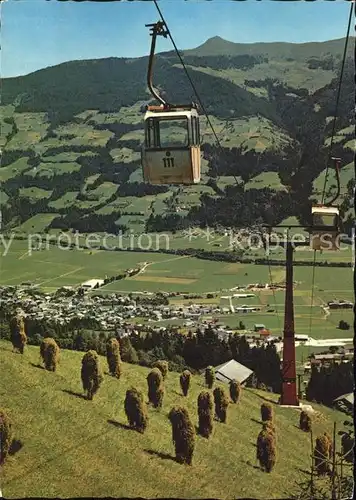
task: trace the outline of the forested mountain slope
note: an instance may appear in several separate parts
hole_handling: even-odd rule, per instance
[[[3,227],[20,230],[77,229],[84,232],[103,230],[116,233],[121,230],[150,231],[172,230],[196,224],[248,225],[260,221],[276,224],[290,216],[296,216],[306,224],[311,200],[320,200],[332,130],[344,40],[304,44],[237,44],[214,37],[201,46],[182,54],[223,148],[219,148],[205,117],[201,118],[203,173],[201,185],[182,188],[154,187],[142,183],[140,153],[143,136],[142,120],[144,107],[151,99],[146,86],[147,57],[134,59],[116,58],[68,62],[24,76],[2,80],[1,131],[2,162],[0,170],[2,217]],[[342,157],[342,212],[347,229],[351,224],[351,202],[354,183],[353,163],[354,145],[354,78],[353,55],[354,39],[350,39],[336,123],[333,154]],[[158,54],[155,64],[154,82],[172,102],[184,102],[197,99],[174,52]],[[327,194],[333,195],[335,182],[331,172],[327,184]]]

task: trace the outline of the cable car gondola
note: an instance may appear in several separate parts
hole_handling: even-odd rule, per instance
[[[338,189],[336,195],[330,203],[314,205],[311,210],[312,214],[312,226],[311,230],[312,242],[311,246],[313,250],[338,250],[339,248],[338,241],[340,233],[340,227],[341,221],[338,206],[332,204],[338,197],[340,193],[340,186],[339,171],[341,160],[340,158],[332,158],[335,162],[335,169]]]
[[[337,241],[340,231],[339,227],[340,221],[339,210],[337,206],[329,206],[317,205],[312,207],[312,248],[315,250],[338,250]]]
[[[156,38],[158,34],[166,37],[168,33],[164,28],[164,23],[160,21],[154,24],[146,25],[151,27],[152,42],[148,68],[147,79],[148,87],[153,96],[162,104],[158,106],[147,106],[144,118],[145,140],[141,154],[141,160],[144,180],[152,185],[171,184],[195,184],[200,182],[201,161],[199,117],[197,105],[193,103],[184,105],[178,105],[168,104],[156,91],[152,85],[152,70]]]
[[[201,163],[199,139],[199,118],[196,107],[187,105],[167,108],[163,106],[148,106],[144,119],[145,125],[145,144],[142,153],[143,176],[145,181],[151,184],[195,184],[200,182],[200,169]]]

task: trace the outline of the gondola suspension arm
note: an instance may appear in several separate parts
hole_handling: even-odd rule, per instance
[[[166,108],[170,106],[158,93],[154,88],[152,82],[153,64],[155,51],[156,41],[157,36],[162,36],[166,38],[168,34],[168,30],[165,29],[165,24],[161,21],[156,22],[158,23],[148,24],[144,25],[151,28],[151,33],[152,39],[149,60],[147,76],[147,84],[149,89],[151,93],[154,97],[156,99]]]
[[[327,206],[332,206],[333,204],[337,199],[340,195],[340,172],[341,158],[337,158],[333,157],[331,158],[334,162],[334,165],[336,177],[337,185],[337,190],[336,194],[332,200],[325,205]]]

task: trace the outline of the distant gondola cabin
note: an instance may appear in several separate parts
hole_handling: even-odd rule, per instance
[[[340,233],[339,222],[339,211],[338,207],[332,206],[314,206],[312,209],[312,229],[311,233],[312,241],[312,250],[338,250],[338,237]]]
[[[148,106],[144,119],[145,131],[145,141],[142,151],[142,163],[144,181],[154,185],[169,184],[195,184],[200,182],[201,159],[200,146],[199,116],[197,110],[194,106],[174,106],[170,107],[158,106]]]

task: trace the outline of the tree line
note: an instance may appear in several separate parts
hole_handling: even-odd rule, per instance
[[[136,326],[136,332],[129,332],[123,337],[117,333],[117,339],[122,343],[123,361],[143,366],[150,367],[159,359],[166,359],[172,371],[181,371],[187,369],[195,374],[207,366],[217,366],[234,359],[254,372],[248,384],[252,386],[267,389],[274,392],[279,393],[281,388],[281,373],[280,358],[273,343],[260,346],[250,347],[244,335],[229,334],[227,338],[220,338],[212,327],[190,331],[184,336],[174,327],[170,327],[165,331],[157,331],[146,326]],[[9,315],[2,308],[1,337],[9,340],[14,336],[25,335],[26,341],[33,345],[40,345],[46,336],[51,336],[61,348],[83,351],[94,350],[105,356],[107,338],[113,333],[100,331],[100,327],[97,321],[89,319],[84,322],[80,319],[74,320],[68,325],[53,325],[49,322],[26,318],[21,320],[21,327],[17,326],[17,316]]]
[[[332,363],[328,366],[324,365],[320,366],[312,365],[311,375],[306,390],[306,398],[310,401],[314,401],[328,406],[332,406],[335,399],[340,396],[354,391],[354,364],[352,360],[351,362]]]
[[[173,326],[165,331],[157,331],[146,326],[137,327],[137,333],[133,332],[122,338],[116,337],[122,343],[123,361],[148,367],[152,366],[160,359],[166,359],[172,371],[190,370],[194,374],[209,366],[217,366],[234,359],[253,371],[252,377],[247,381],[248,385],[281,393],[281,365],[280,358],[273,343],[251,348],[244,335],[231,334],[225,339],[220,338],[213,328],[198,329],[194,332],[190,330],[185,337]],[[22,338],[26,338],[26,342],[39,346],[48,331],[62,348],[84,351],[92,349],[103,355],[106,351],[106,342],[111,332],[94,332],[95,328],[100,329],[96,320],[87,320],[83,331],[83,320],[72,321],[71,325],[58,325],[54,327],[41,321],[24,319],[19,327],[17,316],[10,316],[8,329],[1,328],[1,338],[18,338],[18,349],[21,349]],[[352,392],[354,380],[353,373],[353,360],[351,362],[318,367],[313,365],[310,379],[306,389],[307,400],[331,406],[337,397]]]

